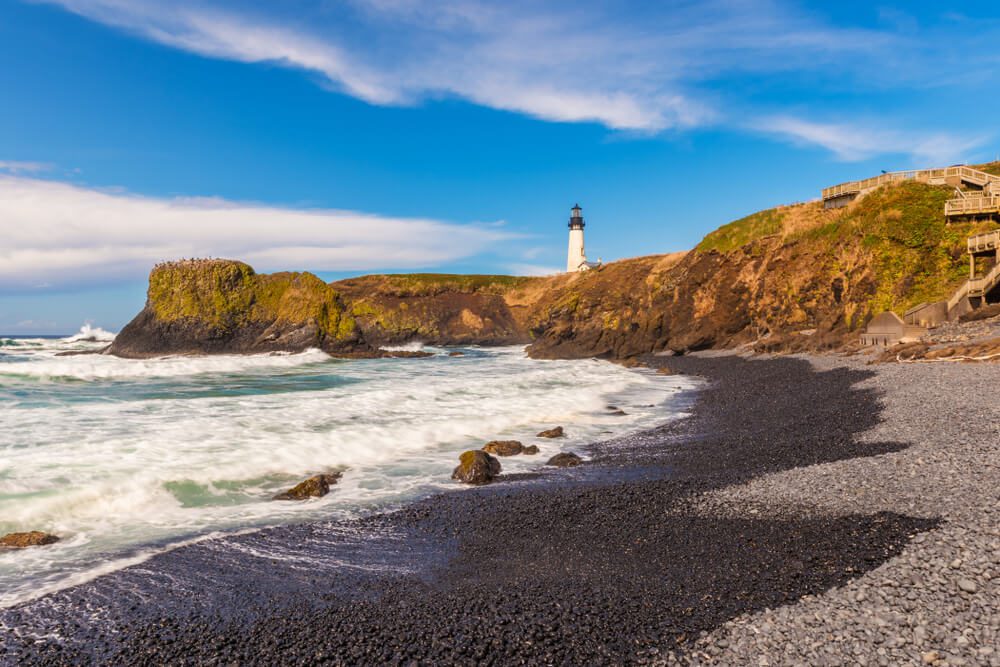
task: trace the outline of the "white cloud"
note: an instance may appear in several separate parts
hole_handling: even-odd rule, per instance
[[[916,132],[861,125],[817,122],[789,116],[773,116],[763,118],[751,124],[753,129],[780,137],[800,145],[818,146],[830,151],[839,159],[845,161],[861,161],[885,154],[909,155],[915,164],[936,166],[961,161],[972,151],[980,147],[991,138],[987,135],[967,137],[941,132]]]
[[[756,107],[772,86],[756,86],[756,77],[775,83],[841,95],[871,92],[924,90],[937,86],[980,86],[996,69],[995,45],[1000,23],[981,17],[956,40],[953,18],[923,25],[899,12],[883,12],[880,27],[851,27],[851,16],[837,16],[845,25],[832,25],[823,8],[812,10],[776,0],[677,0],[666,4],[639,0],[610,3],[582,0],[339,0],[301,0],[295,3],[247,3],[242,0],[29,0],[58,5],[77,14],[173,48],[209,57],[248,63],[268,63],[313,73],[322,85],[377,105],[413,105],[429,99],[453,97],[483,106],[556,122],[596,122],[613,129],[649,133],[711,125],[745,128],[748,124],[799,143],[826,146],[841,159],[853,160],[910,146],[915,157],[936,159],[981,142],[970,137],[908,131],[865,130],[859,137],[851,127],[785,118],[757,119]],[[885,118],[885,126],[902,126],[897,119]]]
[[[161,199],[93,189],[27,177],[0,175],[0,219],[5,222],[0,250],[0,290],[56,288],[144,277],[152,265],[159,261],[187,257],[226,257],[244,260],[260,271],[278,270],[349,271],[427,267],[476,254],[517,236],[492,224],[453,224],[429,219],[384,217],[351,211],[294,209],[208,198]]]
[[[492,108],[516,112],[551,121],[601,123],[610,128],[645,131],[692,127],[717,119],[711,95],[694,92],[700,82],[733,71],[815,69],[844,53],[869,53],[885,45],[887,37],[866,30],[832,28],[764,1],[712,0],[677,2],[658,8],[650,2],[621,6],[556,0],[548,3],[520,0],[498,3],[485,0],[351,0],[337,3],[301,2],[292,15],[278,3],[254,8],[228,0],[40,0],[160,43],[205,56],[244,62],[268,62],[313,72],[322,77],[324,84],[374,104],[410,104],[426,98],[453,96]]]

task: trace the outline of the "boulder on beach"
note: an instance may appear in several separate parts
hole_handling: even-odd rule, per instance
[[[560,438],[565,436],[564,430],[562,426],[558,426],[551,429],[545,430],[537,434],[537,437],[546,438]]]
[[[524,455],[533,455],[538,454],[540,450],[537,445],[529,445],[531,446],[526,446],[522,449],[521,454]]]
[[[577,455],[571,452],[566,452],[555,455],[545,465],[557,467],[571,467],[579,465],[583,463],[583,460]]]
[[[322,497],[328,494],[331,486],[337,483],[342,475],[341,471],[333,473],[326,473],[315,475],[301,482],[297,485],[290,489],[273,497],[273,500],[303,500],[316,497]]]
[[[451,478],[468,484],[486,484],[493,480],[501,471],[501,464],[496,458],[481,450],[469,450],[461,454],[459,464],[454,471]]]
[[[488,442],[482,449],[486,453],[498,456],[514,456],[522,453],[524,448],[521,442],[514,440],[507,440],[503,441],[496,440]]]
[[[27,532],[20,532],[10,533],[0,538],[0,547],[13,548],[25,548],[35,546],[40,546],[52,544],[57,542],[61,539],[54,535],[39,531],[31,531]]]
[[[460,351],[451,351],[448,356],[451,357],[462,357],[466,354]]]

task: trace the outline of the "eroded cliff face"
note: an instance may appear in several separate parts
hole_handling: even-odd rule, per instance
[[[372,349],[363,341],[357,324],[347,313],[338,293],[331,286],[309,273],[256,274],[249,265],[233,260],[187,260],[159,265],[151,271],[146,306],[118,335],[108,351],[116,356],[139,358],[176,354],[253,353],[276,351],[298,351],[317,347],[337,356],[363,354]]]
[[[946,299],[964,279],[966,270],[965,238],[981,229],[983,224],[945,224],[943,202],[952,195],[949,188],[907,182],[877,191],[843,209],[826,210],[817,202],[763,211],[725,226],[710,235],[690,253],[677,260],[643,258],[615,263],[552,292],[551,301],[532,329],[536,339],[528,352],[536,357],[599,356],[624,359],[644,352],[667,350],[679,352],[754,343],[758,350],[783,351],[830,349],[856,339],[858,330],[876,313],[889,309],[901,314],[916,304]]]
[[[690,252],[622,260],[592,271],[539,278],[421,274],[368,276],[326,284],[309,273],[256,274],[244,263],[220,260],[170,263],[153,269],[146,308],[119,334],[110,352],[126,357],[184,353],[295,351],[314,346],[344,356],[377,354],[378,347],[417,341],[432,344],[530,345],[528,353],[537,358],[628,358],[665,349],[679,352],[752,343],[760,350],[785,351],[832,348],[856,339],[857,332],[875,313],[890,309],[900,314],[915,304],[946,299],[966,276],[966,236],[995,224],[945,224],[942,206],[952,191],[914,182],[881,189],[841,210],[824,210],[819,202],[767,210],[721,227]]]
[[[508,297],[525,289],[529,290],[544,279],[502,276],[427,274],[368,275],[333,283],[333,287],[342,294],[348,305],[348,311],[360,327],[364,340],[376,346],[396,345],[416,341],[437,345],[457,345],[464,344],[497,345],[525,344],[531,341],[525,322],[526,308]]]

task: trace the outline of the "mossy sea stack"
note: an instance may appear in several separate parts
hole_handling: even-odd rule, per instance
[[[497,459],[481,450],[469,450],[460,455],[460,462],[453,472],[451,478],[468,484],[486,484],[493,480],[501,471],[501,464]]]
[[[146,306],[118,335],[108,351],[121,357],[140,358],[173,354],[255,353],[277,351],[296,352],[311,348],[318,348],[335,355],[356,356],[374,352],[362,340],[354,319],[346,313],[337,291],[311,273],[279,273],[259,276],[248,264],[230,260],[186,260],[158,265],[150,273]]]

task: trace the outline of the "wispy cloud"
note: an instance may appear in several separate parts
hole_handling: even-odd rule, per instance
[[[282,12],[278,3],[265,10],[223,0],[42,0],[157,42],[205,56],[244,62],[268,62],[317,73],[327,85],[374,104],[411,104],[427,98],[454,96],[485,106],[563,122],[594,121],[615,129],[650,131],[690,127],[715,121],[719,115],[712,95],[699,90],[699,83],[730,72],[814,69],[845,53],[868,53],[885,45],[886,36],[865,30],[830,27],[766,1],[714,0],[676,2],[658,10],[650,3],[632,3],[626,6],[561,1],[542,3],[520,0],[498,3],[481,0],[352,0],[341,3],[304,2],[295,16]]]
[[[926,26],[901,11],[883,11],[876,26],[851,25],[849,15],[837,26],[819,12],[776,0],[679,0],[671,3],[510,0],[502,3],[485,0],[304,0],[294,3],[248,3],[241,0],[32,0],[57,5],[82,16],[168,46],[207,57],[250,63],[268,63],[313,73],[324,86],[377,105],[409,105],[446,97],[555,122],[595,122],[612,129],[644,134],[714,125],[736,129],[771,126],[767,133],[829,148],[838,158],[848,160],[896,150],[899,143],[917,146],[910,154],[937,158],[957,144],[944,134],[911,129],[896,134],[869,129],[864,137],[852,137],[853,129],[812,119],[763,117],[757,85],[747,85],[759,74],[772,84],[784,80],[818,89],[826,85],[836,94],[965,85],[993,75],[997,61],[993,45],[1000,34],[999,22],[981,17],[956,40],[948,33],[960,19],[946,17]],[[954,132],[958,147],[978,143],[959,127]],[[898,120],[886,119],[884,125],[900,127]]]
[[[46,163],[25,161],[8,161],[0,160],[0,171],[11,174],[34,173],[42,172],[51,170],[52,166]]]
[[[987,134],[963,136],[941,132],[910,132],[871,125],[817,122],[789,116],[771,116],[756,121],[750,126],[755,130],[774,135],[800,145],[817,146],[830,151],[839,159],[845,161],[861,161],[885,154],[906,155],[918,165],[938,165],[964,160],[969,153],[982,146],[992,137]]]
[[[70,184],[20,176],[0,176],[0,217],[4,222],[4,240],[0,248],[0,290],[56,288],[143,277],[157,261],[186,257],[231,257],[245,260],[259,270],[298,269],[341,271],[425,267],[476,254],[517,235],[492,224],[454,224],[430,219],[385,217],[350,211],[294,209],[209,198],[162,199],[91,189]]]

